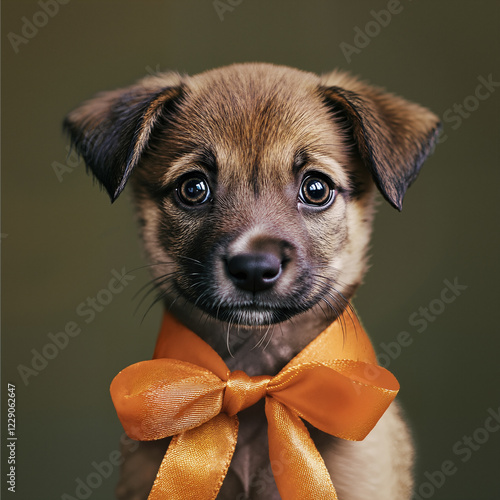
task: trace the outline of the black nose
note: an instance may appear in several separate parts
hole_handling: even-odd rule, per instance
[[[282,267],[282,261],[278,256],[272,253],[246,253],[235,255],[227,260],[227,267],[230,277],[237,287],[246,291],[257,292],[269,289],[275,284],[281,275]]]

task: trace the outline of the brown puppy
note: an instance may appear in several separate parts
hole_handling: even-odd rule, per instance
[[[439,125],[437,117],[427,110],[339,72],[322,76],[268,64],[243,64],[217,69],[192,77],[169,73],[146,78],[130,88],[103,93],[72,112],[64,122],[73,144],[114,201],[118,197],[130,177],[144,244],[160,299],[173,314],[208,343],[224,358],[230,369],[244,370],[250,375],[275,374],[348,306],[348,302],[363,278],[372,223],[375,185],[391,205],[401,210],[403,197],[435,142]],[[396,405],[392,405],[367,438],[360,443],[339,440],[313,429],[311,433],[333,477],[341,500],[402,500],[411,496],[412,445]],[[279,499],[269,466],[266,425],[262,406],[256,405],[240,414],[240,433],[233,461],[218,498],[225,499]],[[147,497],[167,443],[144,443],[124,464],[117,496],[124,499]]]

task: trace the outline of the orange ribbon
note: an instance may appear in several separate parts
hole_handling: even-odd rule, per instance
[[[332,324],[295,357],[275,376],[248,377],[243,371],[230,372],[222,359],[210,346],[170,315],[165,314],[153,360],[139,362],[121,371],[112,382],[110,390],[117,413],[128,436],[137,440],[155,440],[173,436],[148,499],[195,500],[215,500],[228,470],[237,441],[238,425],[237,413],[265,397],[265,412],[267,417],[270,461],[275,465],[275,480],[281,497],[286,500],[338,499],[329,473],[302,420],[327,433],[347,440],[362,440],[371,430],[395,397],[400,385],[391,373],[378,366],[370,340],[357,320],[345,312],[342,317]]]

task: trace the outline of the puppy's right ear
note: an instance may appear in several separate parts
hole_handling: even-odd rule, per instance
[[[371,173],[375,183],[386,200],[398,210],[402,209],[403,198],[408,188],[416,178],[425,159],[430,153],[436,141],[440,128],[439,118],[425,108],[376,87],[367,84],[341,71],[336,71],[323,77],[323,83],[320,90],[323,99],[339,124],[343,127],[351,145],[355,147],[364,163]]]
[[[106,189],[113,203],[122,192],[131,173],[138,163],[149,142],[153,130],[163,112],[172,108],[181,95],[183,86],[180,75],[173,73],[169,73],[147,78],[132,87],[102,93],[70,112],[64,121],[63,128],[69,134],[72,145],[83,158],[87,166],[105,189]]]

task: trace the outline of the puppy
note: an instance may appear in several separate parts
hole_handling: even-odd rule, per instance
[[[274,375],[349,306],[349,301],[362,280],[366,268],[376,189],[394,208],[401,209],[404,196],[434,144],[440,126],[437,118],[432,112],[338,71],[322,76],[270,64],[237,64],[190,77],[171,72],[148,77],[130,87],[100,94],[69,114],[64,124],[73,145],[114,202],[130,179],[140,230],[160,301],[183,323],[212,346],[232,369],[244,370],[248,375]],[[411,498],[413,453],[410,437],[397,405],[393,404],[363,442],[344,441],[310,428],[311,434],[333,478],[340,500],[401,500]],[[231,466],[217,499],[279,499],[269,465],[266,423],[262,405],[256,405],[240,413],[240,433]],[[142,443],[137,451],[127,454],[117,492],[119,499],[147,498],[168,442]]]

